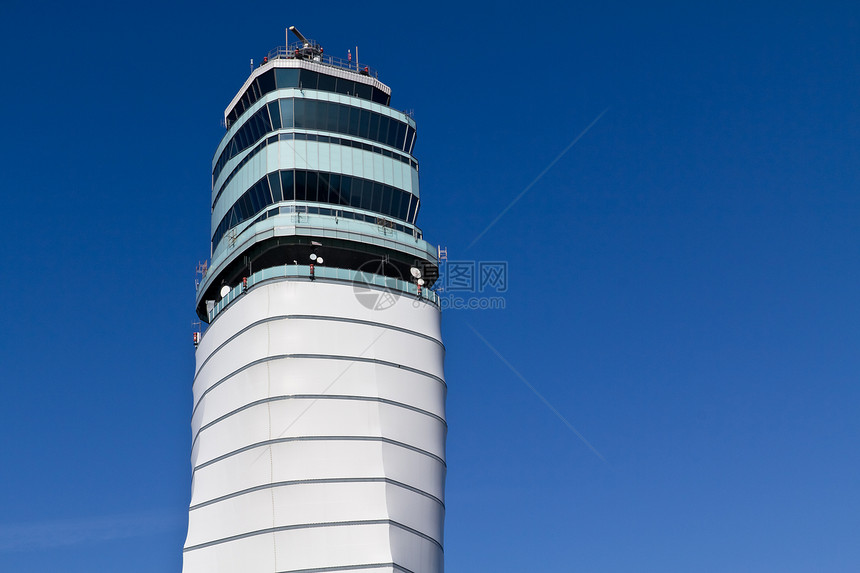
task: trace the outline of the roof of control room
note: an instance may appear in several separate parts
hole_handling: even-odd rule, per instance
[[[225,126],[229,127],[234,122],[262,96],[277,89],[292,88],[320,90],[357,97],[387,106],[390,102],[390,88],[378,80],[378,71],[353,59],[351,51],[346,59],[325,54],[323,47],[313,40],[307,39],[291,26],[289,30],[301,40],[286,46],[277,46],[266,55],[225,110]]]

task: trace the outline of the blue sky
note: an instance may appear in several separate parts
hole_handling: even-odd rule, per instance
[[[701,6],[688,3],[443,3],[378,7],[357,3],[37,4],[11,0],[0,6],[3,127],[0,370],[0,571],[179,571],[190,487],[190,427],[195,265],[208,256],[210,161],[221,136],[222,111],[247,76],[249,63],[283,41],[284,28],[294,24],[336,56],[355,46],[393,90],[392,106],[416,112],[423,206],[419,221],[429,241],[447,246],[450,260],[507,261],[509,283],[504,310],[453,310],[443,313],[448,391],[447,571],[639,572],[856,571],[860,566],[859,356],[860,184],[860,11],[854,3],[726,3]],[[528,187],[528,191],[473,246],[468,245]]]

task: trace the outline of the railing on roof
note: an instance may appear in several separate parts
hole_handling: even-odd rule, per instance
[[[309,265],[297,265],[293,264],[267,268],[252,274],[247,281],[247,289],[251,289],[255,285],[268,280],[293,278],[298,279],[313,280],[324,279],[354,283],[356,289],[363,288],[381,288],[396,296],[400,294],[423,300],[439,306],[439,295],[429,288],[422,288],[420,295],[416,284],[392,277],[388,277],[355,270],[329,267],[316,265],[312,279]],[[240,282],[207,313],[210,324],[217,315],[245,292],[245,286]]]
[[[309,40],[309,47],[302,43],[294,43],[286,47],[279,46],[269,51],[264,62],[279,59],[296,59],[314,62],[333,67],[350,71],[357,74],[372,77],[378,80],[378,71],[357,61],[351,61],[347,59],[332,56],[324,53],[322,47],[312,40]]]

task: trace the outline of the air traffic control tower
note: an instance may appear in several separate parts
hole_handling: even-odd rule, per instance
[[[225,111],[226,132],[212,159],[211,262],[198,284],[196,314],[209,326],[202,335],[196,333],[196,371],[193,383],[192,446],[192,489],[183,573],[443,572],[443,537],[446,419],[439,301],[431,286],[438,273],[437,249],[424,241],[416,222],[420,206],[414,118],[390,107],[390,88],[379,81],[377,72],[352,58],[335,58],[291,28],[299,43],[275,49],[254,69]]]

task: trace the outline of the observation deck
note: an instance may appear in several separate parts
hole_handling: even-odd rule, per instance
[[[361,281],[364,276],[372,286],[397,284],[400,292],[410,292],[400,282],[418,286],[410,271],[422,268],[422,286],[430,288],[438,275],[436,249],[425,242],[416,221],[420,206],[418,163],[412,152],[418,135],[414,117],[390,107],[391,89],[378,80],[378,71],[366,64],[326,54],[317,42],[303,38],[302,42],[277,47],[268,52],[225,109],[224,124],[227,129],[212,162],[212,189],[211,264],[197,286],[197,315],[207,324],[213,317],[212,310],[249,277],[266,268],[290,266],[302,272],[283,272],[283,279],[301,279],[306,267],[310,279],[314,275],[308,263],[317,257],[329,267],[351,272],[335,272],[339,280]],[[417,287],[420,299],[434,304],[436,297],[421,296]],[[366,271],[372,265],[374,278]]]

